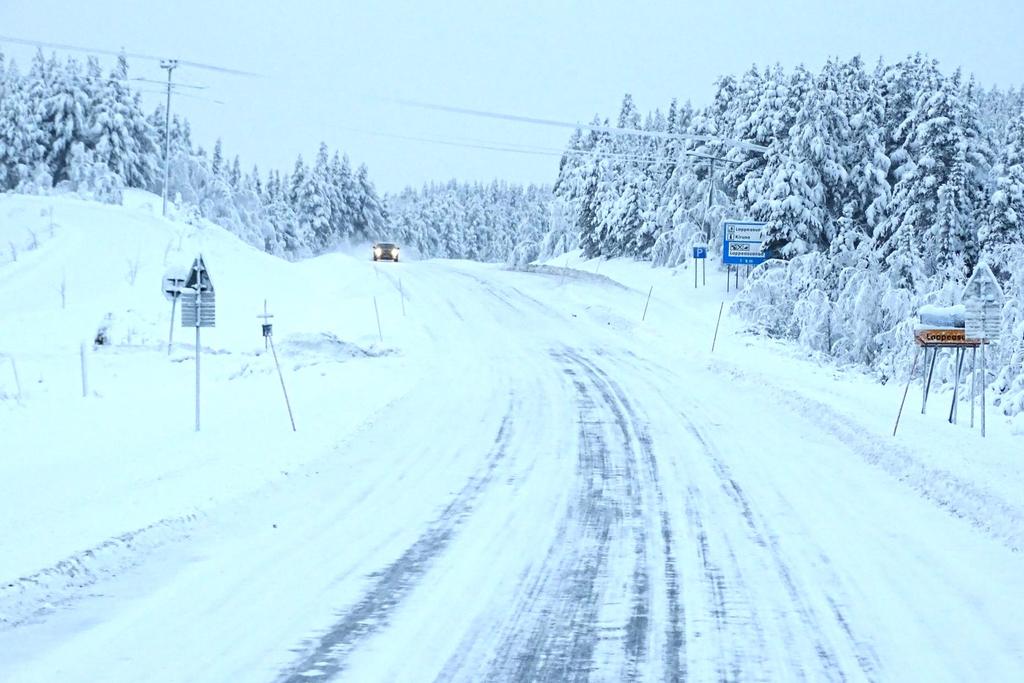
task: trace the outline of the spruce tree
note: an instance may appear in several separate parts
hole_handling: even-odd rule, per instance
[[[44,107],[44,124],[51,132],[52,136],[46,158],[56,183],[68,179],[70,148],[76,143],[89,143],[89,110],[91,103],[88,91],[85,89],[78,63],[69,58],[64,68],[57,73],[52,92]]]
[[[1006,144],[994,169],[995,189],[991,196],[986,219],[979,229],[979,238],[984,256],[995,268],[999,275],[1006,277],[1011,246],[1024,244],[1024,111],[1008,124],[1005,136]]]

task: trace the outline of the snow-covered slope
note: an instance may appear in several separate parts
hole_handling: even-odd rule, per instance
[[[59,600],[65,583],[135,561],[129,551],[107,547],[122,542],[136,548],[187,532],[188,522],[209,506],[244,492],[328,447],[335,436],[313,428],[324,423],[350,428],[399,392],[407,376],[395,348],[403,343],[400,328],[389,329],[385,344],[379,339],[372,302],[376,293],[386,326],[401,317],[399,295],[386,293],[366,262],[335,254],[304,264],[294,264],[263,254],[214,225],[191,226],[161,219],[159,197],[131,192],[124,208],[60,197],[0,196],[0,244],[15,245],[17,259],[0,266],[0,419],[3,446],[0,485],[5,552],[0,553],[0,576],[10,580],[50,571],[42,586]],[[200,252],[210,270],[217,293],[217,327],[202,331],[203,432],[194,434],[194,330],[180,329],[180,314],[175,321],[173,353],[167,354],[171,310],[159,287],[168,267],[186,268]],[[265,350],[259,319],[266,298],[274,316],[276,338],[300,431],[293,435],[271,358]],[[19,604],[35,604],[38,577],[0,591],[0,620],[22,618]],[[383,367],[394,379],[385,385],[365,381],[366,374]],[[359,389],[332,395],[332,406],[320,399],[340,383]],[[85,344],[87,397],[82,396],[81,347]],[[107,328],[108,346],[93,345],[99,328]],[[53,569],[65,560],[75,565],[66,571]]]
[[[1024,492],[1019,439],[1005,420],[991,419],[989,439],[944,420],[948,395],[936,395],[926,416],[912,393],[897,438],[890,436],[902,389],[820,364],[788,347],[743,334],[726,315],[713,354],[710,346],[724,294],[721,279],[695,291],[691,272],[564,257],[539,272],[523,273],[467,262],[368,263],[364,256],[331,255],[292,265],[269,258],[213,226],[187,227],[158,218],[157,198],[131,194],[127,207],[107,207],[65,199],[0,196],[0,238],[19,244],[18,261],[0,265],[0,351],[17,363],[21,392],[1,357],[0,457],[0,680],[30,681],[503,680],[1016,680],[1024,670],[1024,629],[1016,612],[1024,596]],[[217,287],[218,327],[203,332],[203,432],[193,432],[193,340],[179,329],[169,358],[165,344],[170,311],[157,286],[166,266],[185,266],[201,250]],[[271,358],[264,352],[258,319],[267,298],[299,432],[292,433]],[[112,345],[87,349],[89,392],[82,398],[78,350],[110,313]],[[62,308],[58,284],[67,274],[67,306]]]

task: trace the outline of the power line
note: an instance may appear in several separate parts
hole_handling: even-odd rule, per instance
[[[162,212],[165,217],[167,213],[167,200],[169,179],[171,95],[177,89],[172,79],[173,70],[180,67],[188,67],[239,76],[260,77],[256,73],[186,60],[166,58],[138,53],[130,53],[124,50],[116,51],[100,48],[85,47],[74,45],[31,40],[20,38],[0,35],[0,42],[31,46],[43,48],[69,51],[90,54],[101,54],[157,62],[161,69],[167,70],[165,120],[165,142],[164,179],[162,191],[163,208]],[[198,86],[188,86],[183,84],[183,87],[200,87]]]
[[[393,99],[392,101],[400,105],[438,111],[479,117],[564,128],[589,130],[617,135],[641,136],[665,139],[690,140],[721,143],[726,145],[760,153],[768,152],[768,147],[747,142],[712,136],[625,128],[574,123],[519,115],[485,111],[402,99]]]
[[[203,85],[180,83],[173,83],[173,88],[182,88],[198,90],[204,90],[208,89],[208,86]],[[128,80],[152,84],[160,85],[162,86],[166,84],[162,81],[159,81],[151,79],[141,78],[132,78]]]
[[[203,101],[219,105],[225,105],[226,102],[213,98],[205,97],[189,93],[182,93],[180,92],[176,94],[180,97],[183,97],[194,100]],[[152,88],[137,88],[137,91],[149,94],[164,94],[164,90]]]
[[[0,42],[23,45],[41,48],[70,51],[82,53],[115,56],[124,56],[130,58],[160,63],[168,60],[168,58],[122,50],[117,51],[102,48],[86,47],[68,44],[32,40],[0,35]],[[178,65],[241,76],[256,77],[262,77],[258,73],[179,59],[175,60]]]
[[[669,164],[677,162],[671,159],[647,157],[596,150],[563,150],[512,143],[459,139],[432,138],[377,131],[337,125],[337,129],[373,136],[448,146],[511,153],[541,156],[560,157],[565,155],[593,157],[603,159],[629,161],[652,164]]]

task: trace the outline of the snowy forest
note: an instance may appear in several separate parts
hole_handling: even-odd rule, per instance
[[[97,59],[89,57],[84,66],[72,57],[60,63],[55,56],[48,59],[39,50],[24,76],[0,52],[0,190],[36,193],[67,191],[101,201],[118,203],[125,187],[162,193],[166,122],[163,105],[146,115],[139,90],[132,87],[126,59],[122,56],[105,76]],[[243,173],[240,158],[226,159],[219,139],[210,153],[193,143],[187,118],[172,116],[170,136],[169,195],[187,221],[204,217],[270,253],[292,259],[328,251],[347,241],[374,239],[385,228],[387,215],[364,166],[353,171],[347,158],[321,144],[314,164],[306,165],[300,156],[290,174],[272,171],[264,175],[255,167]]]
[[[408,188],[395,196],[386,196],[386,204],[396,240],[415,249],[423,256],[490,261],[512,261],[527,264],[540,256],[539,243],[550,229],[551,190],[549,186],[522,186],[496,181],[488,184],[474,183],[458,183],[454,180],[447,183],[427,185],[419,191]]]
[[[193,142],[188,120],[171,117],[169,195],[185,220],[209,219],[268,252],[294,260],[373,239],[393,239],[427,257],[464,258],[521,265],[579,248],[589,257],[629,257],[663,266],[687,266],[691,246],[708,240],[713,254],[721,251],[720,223],[726,218],[766,221],[771,260],[751,273],[733,309],[758,333],[795,340],[811,352],[871,368],[883,381],[907,376],[913,348],[909,340],[919,305],[954,303],[976,263],[989,262],[1008,294],[993,384],[1005,413],[1024,410],[1024,90],[985,88],[959,71],[943,73],[936,61],[917,54],[899,62],[867,65],[860,58],[828,61],[820,70],[753,67],[742,75],[719,77],[712,101],[703,109],[676,102],[643,115],[627,94],[615,119],[594,117],[596,126],[648,131],[653,136],[578,130],[567,143],[553,187],[447,182],[379,197],[364,165],[354,169],[346,156],[322,144],[311,164],[299,157],[291,170],[263,172],[226,155],[219,140],[209,152]],[[116,203],[126,187],[161,192],[166,114],[162,106],[146,113],[123,56],[106,75],[97,60],[46,58],[40,50],[24,75],[0,53],[0,191],[65,192]],[[727,143],[736,139],[768,148],[763,153]],[[950,370],[940,364],[936,370],[941,381]]]
[[[399,220],[393,223],[364,166],[353,169],[348,157],[323,145],[310,165],[300,155],[290,173],[273,170],[263,174],[255,166],[243,172],[240,157],[227,158],[218,139],[210,152],[193,142],[188,119],[175,115],[171,117],[169,195],[186,220],[208,219],[272,254],[294,259],[331,251],[341,246],[391,237],[415,247],[422,255],[500,261],[507,259],[519,244],[532,245],[548,226],[543,222],[551,189],[504,184],[431,186],[418,193],[409,189],[389,199]],[[125,187],[162,193],[166,117],[163,105],[146,114],[141,94],[129,77],[128,62],[122,55],[112,70],[104,75],[98,60],[48,59],[39,51],[24,76],[0,51],[0,189],[29,193],[67,191],[104,202],[119,202]]]
[[[738,77],[720,77],[712,103],[702,109],[674,102],[643,117],[628,94],[615,120],[594,118],[594,125],[711,137],[706,141],[596,132],[575,132],[564,154],[554,191],[567,204],[569,217],[546,241],[572,249],[576,238],[587,256],[628,256],[670,266],[685,265],[693,244],[710,241],[712,254],[721,252],[720,222],[726,218],[766,221],[770,261],[753,271],[734,308],[757,332],[797,340],[808,350],[872,367],[883,381],[908,375],[912,353],[911,332],[919,305],[956,303],[966,279],[981,259],[992,265],[1007,294],[995,387],[1005,413],[1024,411],[1024,159],[1024,90],[985,89],[959,71],[944,75],[936,61],[918,54],[900,62],[869,67],[859,59],[829,61],[817,74],[803,68],[755,67]],[[768,147],[762,154],[714,140],[739,140]],[[708,156],[718,157],[712,183]],[[936,367],[937,377],[947,377],[949,368]]]

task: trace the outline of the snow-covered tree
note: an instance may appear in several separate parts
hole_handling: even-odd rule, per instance
[[[128,84],[128,67],[126,59],[122,53],[107,80],[101,85],[99,98],[94,107],[91,137],[94,141],[97,158],[105,163],[131,187],[147,187],[155,174],[156,162],[156,149],[148,119],[141,111],[138,93],[132,94]]]

